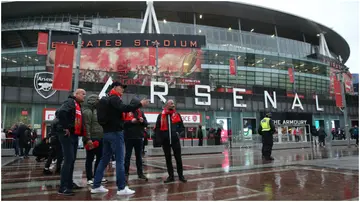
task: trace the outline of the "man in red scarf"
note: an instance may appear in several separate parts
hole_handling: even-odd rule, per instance
[[[84,136],[85,132],[86,133],[83,120],[81,108],[81,103],[85,101],[86,91],[83,89],[77,89],[74,94],[69,96],[67,100],[61,105],[56,116],[59,122],[58,123],[57,132],[63,150],[63,154],[64,162],[61,171],[60,187],[58,193],[64,195],[69,196],[74,195],[73,189],[80,189],[73,181],[73,177],[74,165],[76,159],[78,144],[79,136]]]
[[[165,106],[163,111],[158,115],[156,123],[156,139],[162,146],[165,156],[166,161],[167,169],[169,176],[164,182],[165,183],[174,182],[174,173],[172,163],[171,152],[171,148],[172,148],[176,162],[177,166],[177,170],[180,181],[185,182],[187,181],[183,175],[183,167],[182,163],[181,152],[180,139],[179,134],[184,131],[185,128],[180,114],[175,110],[175,104],[173,100],[168,100]]]
[[[124,119],[125,121],[124,128],[125,150],[126,148],[125,157],[125,175],[128,180],[129,173],[130,161],[133,149],[135,150],[136,162],[137,172],[139,180],[140,179],[148,180],[146,176],[143,174],[142,155],[142,149],[144,133],[144,128],[147,127],[148,123],[146,118],[144,112],[139,109],[128,113],[124,113]],[[133,98],[130,103],[136,103],[138,99],[137,98]]]

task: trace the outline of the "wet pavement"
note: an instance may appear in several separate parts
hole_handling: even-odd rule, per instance
[[[137,179],[135,161],[134,156],[131,163],[129,183],[131,188],[137,192],[130,197],[116,196],[117,189],[116,184],[115,170],[111,165],[107,168],[105,177],[109,182],[104,186],[110,190],[108,194],[90,194],[90,187],[86,185],[85,168],[85,159],[77,159],[74,174],[74,181],[84,187],[76,192],[75,196],[68,197],[57,195],[60,175],[43,176],[42,171],[45,162],[37,163],[32,156],[28,159],[18,159],[2,167],[1,178],[1,200],[8,200],[135,200],[139,201],[160,200],[287,200],[358,200],[359,192],[359,157],[357,148],[336,147],[328,148],[282,150],[272,151],[276,161],[268,162],[262,160],[260,148],[226,150],[221,154],[183,156],[184,174],[189,182],[183,183],[177,180],[173,183],[166,184],[162,182],[167,176],[166,166],[164,157],[145,157],[144,162],[144,171],[149,179],[148,182]],[[175,169],[175,160],[173,160]]]

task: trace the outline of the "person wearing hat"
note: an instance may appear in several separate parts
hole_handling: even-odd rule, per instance
[[[262,145],[263,143],[262,150],[262,158],[266,160],[274,160],[274,159],[271,155],[273,144],[273,135],[275,132],[275,126],[272,120],[271,119],[271,113],[267,113],[265,117],[261,120],[260,125],[258,129],[258,133],[262,136]]]
[[[136,192],[127,187],[125,181],[124,154],[124,140],[123,125],[124,127],[123,113],[134,111],[149,104],[149,102],[147,99],[139,100],[136,102],[127,105],[123,103],[121,98],[124,92],[124,90],[127,86],[115,81],[111,86],[112,89],[110,90],[107,105],[106,111],[108,119],[105,123],[102,124],[104,134],[103,141],[103,155],[96,170],[94,178],[93,186],[90,193],[105,193],[109,191],[109,190],[100,185],[103,178],[105,170],[110,161],[112,155],[115,153],[116,167],[116,183],[118,188],[117,195],[130,195]]]

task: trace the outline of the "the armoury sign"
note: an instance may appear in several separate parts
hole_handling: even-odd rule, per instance
[[[273,120],[274,124],[277,125],[305,125],[307,124],[307,120]]]
[[[161,34],[97,34],[87,35],[83,35],[82,47],[87,48],[112,47],[154,47],[155,43],[152,42],[158,42],[158,47],[186,48],[200,48],[206,44],[205,36],[193,35],[183,35]],[[54,49],[55,47],[55,43],[60,43],[77,44],[77,35],[63,35],[61,36],[52,36],[51,41],[51,48]]]
[[[53,79],[53,73],[49,72],[39,72],[35,74],[34,79],[34,87],[36,91],[39,95],[45,99],[47,99],[49,98],[56,93],[56,92],[57,91],[52,89]]]
[[[211,106],[211,93],[210,95],[211,87],[208,85],[195,85],[195,96],[194,100],[196,105],[205,106]],[[168,84],[164,82],[156,82],[152,81],[150,87],[150,93],[151,103],[154,103],[155,99],[155,95],[159,97],[161,101],[165,103],[166,99],[164,96],[168,95]],[[238,102],[243,100],[243,95],[247,94],[246,93],[246,89],[242,88],[233,88],[233,107],[246,108],[248,106],[244,103]],[[271,96],[268,91],[264,91],[264,96],[265,108],[268,109],[270,103],[274,109],[277,109],[277,103],[276,94],[275,90]],[[296,108],[301,108],[299,109],[304,110],[303,106],[299,97],[297,93],[295,93],[293,101],[291,108],[293,110]],[[316,111],[324,111],[324,109],[319,106],[318,96],[315,94]],[[164,90],[160,92],[155,90],[155,86],[159,86],[164,88]],[[206,98],[206,101],[200,101],[199,97]],[[201,88],[204,92],[199,92]]]

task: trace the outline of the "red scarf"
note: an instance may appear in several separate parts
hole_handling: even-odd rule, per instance
[[[113,89],[112,88],[109,94],[110,96],[113,95],[119,96],[121,98],[122,95],[120,93]]]
[[[176,110],[170,110],[164,109],[162,112],[161,119],[160,130],[162,131],[166,131],[168,130],[167,115],[169,115],[171,116],[171,120],[173,124],[181,122],[181,119],[179,113],[176,113]]]
[[[134,114],[133,112],[129,112],[127,113],[123,113],[123,120],[126,121],[130,121],[134,118]],[[138,119],[142,118],[142,114],[140,110],[141,109],[138,109],[136,110],[137,114],[137,119]]]
[[[82,128],[82,114],[80,106],[80,104],[77,104],[79,103],[75,101],[75,129],[74,134],[80,136],[82,136],[81,130]]]

